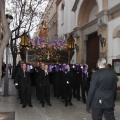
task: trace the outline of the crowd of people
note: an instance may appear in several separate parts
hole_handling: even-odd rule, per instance
[[[81,65],[83,64],[58,64],[60,63],[52,64],[46,64],[42,62],[37,62],[36,66],[27,65],[26,63],[22,62],[17,65],[16,69],[15,84],[19,92],[19,97],[23,105],[22,108],[24,108],[28,105],[29,107],[33,107],[31,100],[31,85],[35,86],[36,90],[36,99],[40,101],[40,102],[43,108],[44,107],[46,102],[49,106],[52,106],[50,98],[50,84],[52,84],[53,88],[54,97],[59,98],[63,101],[66,108],[69,105],[73,106],[72,100],[72,96],[78,100],[82,99],[83,103],[87,105],[86,109],[89,113],[89,108],[91,107],[92,101],[94,94],[97,96],[95,93],[96,87],[98,87],[100,93],[102,93],[103,95],[100,96],[100,99],[98,99],[98,101],[103,102],[102,100],[105,98],[101,98],[101,96],[105,97],[104,94],[101,90],[103,89],[102,87],[104,86],[106,90],[103,91],[106,92],[107,90],[110,94],[111,90],[113,92],[111,88],[113,87],[112,84],[114,80],[115,82],[116,76],[113,75],[116,73],[111,70],[107,70],[111,68],[110,67],[108,63],[107,67],[105,62],[104,67],[102,66],[105,70],[100,72],[98,71],[101,69],[98,64],[98,69],[92,68],[94,69],[89,69],[87,64]],[[100,86],[102,82],[98,79],[105,79],[104,82],[103,83],[107,85],[109,84],[109,80],[111,81],[110,85],[111,86],[107,88],[104,84],[100,89],[99,87]],[[93,79],[94,74],[98,74],[94,77]],[[96,84],[95,79],[97,79],[97,83]],[[104,74],[105,74],[106,79],[104,78]],[[97,109],[93,109],[94,112]],[[99,120],[95,118],[94,120]],[[94,78],[94,82],[92,82],[93,80]],[[112,120],[114,119],[110,119],[108,120]],[[113,98],[115,99],[114,95]],[[101,62],[100,60],[99,63]],[[110,73],[111,75],[108,74]]]
[[[61,98],[64,103],[65,101],[65,106],[72,105],[73,105],[72,100],[72,95],[75,99],[76,97],[79,102],[82,96],[83,103],[86,103],[86,94],[88,94],[89,86],[90,88],[91,75],[94,70],[90,71],[89,72],[88,66],[87,64],[83,65],[67,64],[57,64],[59,63],[54,64],[50,64],[48,65],[42,62],[37,62],[36,67],[35,65],[32,69],[31,66],[32,65],[29,65],[31,69],[28,70],[27,68],[27,64],[23,62],[20,63],[22,64],[18,64],[15,71],[16,71],[15,84],[19,86],[17,86],[19,90],[19,95],[21,99],[21,103],[23,103],[23,109],[25,106],[26,108],[27,102],[29,106],[32,106],[31,101],[30,95],[31,93],[31,84],[35,86],[36,90],[36,98],[42,103],[42,107],[44,107],[46,101],[48,105],[52,105],[50,101],[50,85],[51,83],[53,87],[54,97],[59,98]],[[29,92],[29,93],[27,92],[28,90]],[[24,71],[26,72],[21,72]],[[25,77],[24,75],[25,73]]]

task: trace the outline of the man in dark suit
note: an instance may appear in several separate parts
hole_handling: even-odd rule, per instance
[[[49,106],[53,106],[52,105],[50,101],[50,82],[48,70],[48,65],[44,65],[44,70],[43,68],[41,72],[40,85],[41,95],[41,99],[42,107],[44,107],[45,103],[45,99],[46,101]]]
[[[29,107],[33,107],[31,101],[31,84],[30,73],[26,71],[26,63],[22,63],[22,66],[18,71],[15,78],[15,85],[19,85],[21,93],[21,97],[23,104],[22,108],[25,108],[27,105],[27,103]]]
[[[72,103],[72,89],[73,85],[72,87],[73,79],[73,74],[71,70],[70,71],[70,66],[68,65],[66,65],[65,71],[64,71],[62,75],[63,75],[62,78],[64,82],[63,85],[62,89],[63,87],[64,89],[65,103],[65,107],[69,106],[68,105],[69,102],[70,105],[74,105]]]
[[[40,66],[40,62],[37,62],[36,68],[35,66],[33,70],[34,72],[34,78],[36,89],[36,96],[37,100],[40,100],[40,89],[39,85],[40,81],[40,77],[39,79],[41,69]]]
[[[82,99],[84,104],[86,104],[86,97],[88,94],[89,89],[90,85],[90,79],[91,75],[90,77],[90,71],[88,70],[88,66],[86,63],[84,66],[83,64],[82,77],[81,83],[82,93]]]
[[[87,100],[86,109],[89,113],[90,112],[90,108],[92,108],[92,116],[93,120],[102,120],[102,117],[104,113],[105,120],[115,120],[114,113],[114,109],[116,96],[117,86],[116,76],[114,72],[105,68],[106,66],[106,60],[105,58],[101,58],[99,59],[98,60],[98,64],[99,70],[98,70],[92,74],[92,78],[89,91]]]

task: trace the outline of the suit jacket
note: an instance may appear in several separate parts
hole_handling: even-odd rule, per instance
[[[80,83],[81,83],[82,79],[82,70],[81,69],[77,70],[78,69],[74,70],[73,75],[74,77],[74,81],[73,82],[77,84]]]
[[[92,74],[92,78],[89,91],[87,101],[87,107],[100,108],[109,108],[114,107],[114,101],[116,98],[117,86],[117,82],[115,73],[113,71],[105,69],[106,68],[103,68],[99,69],[99,70]]]
[[[39,85],[40,84],[40,80],[42,69],[39,67],[35,67],[34,70],[34,78],[36,85]]]
[[[50,85],[50,82],[49,73],[46,74],[44,70],[41,71],[40,82],[40,86],[43,86]]]
[[[63,84],[67,85],[71,85],[72,87],[73,81],[73,72],[71,71],[64,71],[62,75],[63,83]],[[67,83],[68,81],[69,83],[70,84]]]
[[[31,85],[30,73],[25,71],[25,74],[22,68],[20,68],[17,73],[15,79],[15,83],[19,83],[17,84],[21,87],[19,88],[24,88],[28,86],[32,86]]]

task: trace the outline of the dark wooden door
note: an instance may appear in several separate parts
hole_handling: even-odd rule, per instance
[[[88,64],[89,68],[95,68],[96,66],[97,61],[99,57],[99,38],[97,34],[97,32],[94,33],[89,35],[88,38],[87,42],[86,46],[87,44],[86,49],[87,47],[86,54],[86,63]]]

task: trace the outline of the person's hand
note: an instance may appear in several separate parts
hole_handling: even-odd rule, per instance
[[[15,88],[18,89],[18,83],[15,83]]]
[[[86,107],[86,110],[89,114],[90,112],[90,107]]]

